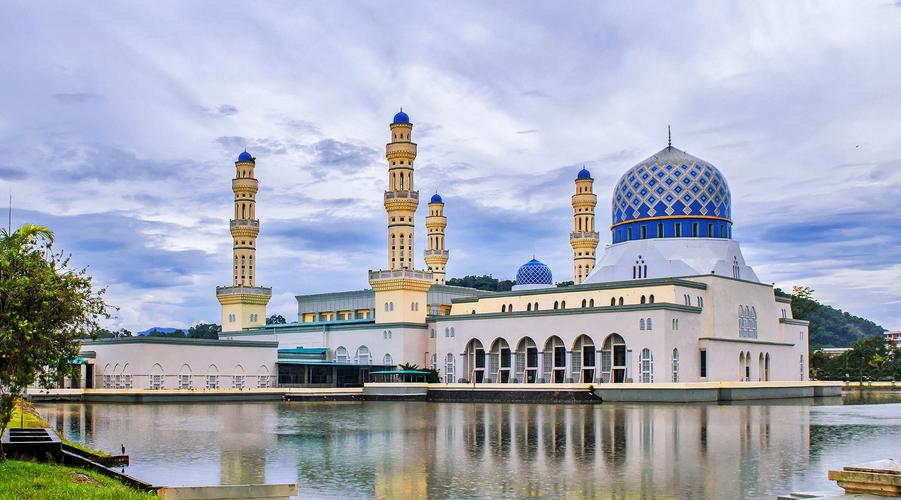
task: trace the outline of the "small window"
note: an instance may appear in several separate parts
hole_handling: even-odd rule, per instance
[[[556,301],[554,303],[553,309],[555,309],[555,310],[559,308],[559,303],[560,302]]]
[[[595,307],[594,299],[590,299],[589,303],[589,307]]]
[[[707,378],[707,354],[706,350],[700,350],[700,378]]]
[[[532,310],[532,306],[530,302],[528,305],[527,303],[527,311],[531,311]]]
[[[647,330],[651,330],[653,329],[652,324],[652,318],[647,318],[646,323],[646,328]]]
[[[611,298],[611,304],[609,305],[614,306],[616,305],[616,300],[615,298]]]
[[[624,305],[624,299],[625,298],[621,297],[620,296],[618,304],[621,306]]]
[[[645,321],[642,317],[642,319],[640,319],[640,330],[643,331],[645,330]]]
[[[675,223],[674,225],[675,233],[675,237],[681,237],[681,223]]]
[[[585,299],[583,299],[581,305],[582,308],[585,308],[587,305],[587,300]],[[784,310],[783,311],[784,313]]]
[[[640,228],[640,235],[641,239],[647,239],[647,229],[646,225],[641,225]]]
[[[502,307],[501,312],[504,313],[506,312],[506,305],[502,305]]]
[[[693,223],[692,226],[692,237],[698,237],[699,235],[699,227],[698,223]]]
[[[631,228],[627,228],[627,238],[630,242],[633,238],[632,228],[630,227]]]
[[[646,298],[643,294],[640,298],[640,304],[645,304],[646,302]]]
[[[653,304],[655,302],[655,298],[653,294],[652,293],[649,297],[649,303]]]
[[[561,301],[561,309],[565,309],[566,307],[566,303],[565,301]]]
[[[657,238],[663,238],[664,236],[664,227],[662,223],[658,223],[657,226]]]

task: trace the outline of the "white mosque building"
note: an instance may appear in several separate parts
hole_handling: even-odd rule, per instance
[[[232,286],[218,288],[223,330],[219,340],[197,344],[166,339],[86,342],[84,349],[95,356],[97,386],[126,387],[141,387],[332,386],[361,385],[369,371],[409,363],[436,369],[445,383],[627,383],[755,381],[803,381],[807,379],[808,322],[792,319],[789,299],[775,296],[773,286],[761,282],[743,258],[738,242],[732,239],[731,194],[723,174],[711,164],[669,145],[625,171],[611,195],[611,242],[596,256],[600,235],[595,226],[596,197],[590,172],[583,168],[574,178],[573,221],[570,243],[573,253],[573,286],[555,287],[550,268],[534,259],[519,267],[513,291],[488,292],[444,284],[450,253],[445,244],[444,200],[437,193],[427,202],[425,269],[415,269],[414,229],[420,194],[414,188],[416,150],[409,116],[402,111],[394,116],[386,149],[389,182],[383,196],[387,222],[386,267],[368,272],[369,289],[297,296],[298,321],[284,325],[264,325],[271,288],[257,287],[254,264],[260,223],[255,217],[257,182],[253,172],[257,161],[245,150],[236,162],[234,219],[229,223],[234,242]],[[177,344],[165,360],[162,344],[150,349],[135,349],[146,342]]]

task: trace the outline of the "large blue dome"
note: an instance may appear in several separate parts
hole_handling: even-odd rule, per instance
[[[521,266],[517,272],[516,283],[517,286],[524,285],[552,285],[553,282],[551,270],[544,264],[534,258]]]
[[[408,124],[410,123],[409,116],[401,110],[401,111],[396,114],[393,119],[393,124]]]
[[[578,172],[577,179],[580,180],[587,179],[591,179],[591,173],[587,169],[583,168]]]
[[[634,166],[623,175],[616,185],[612,200],[612,229],[614,243],[636,239],[663,237],[706,237],[731,238],[731,194],[724,176],[712,164],[688,154],[672,146],[668,147]]]
[[[443,203],[442,197],[437,193],[436,193],[431,197],[430,202],[431,203]]]
[[[253,160],[253,159],[252,155],[245,150],[245,151],[241,153],[238,157],[238,162],[249,162]]]

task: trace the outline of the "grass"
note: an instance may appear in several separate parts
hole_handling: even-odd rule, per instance
[[[0,499],[14,498],[19,499],[42,499],[46,498],[61,499],[140,499],[155,498],[156,494],[135,490],[116,480],[91,471],[66,466],[14,460],[0,461]]]
[[[49,428],[50,424],[41,419],[33,405],[21,399],[16,405],[13,411],[12,417],[9,422],[9,428]],[[101,456],[110,456],[110,454],[100,450],[92,449],[79,443],[69,441],[60,435],[61,440],[66,444],[86,452]],[[24,415],[22,411],[24,407]]]

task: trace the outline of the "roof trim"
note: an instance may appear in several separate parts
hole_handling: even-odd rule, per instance
[[[339,322],[323,323],[295,323],[290,325],[298,330],[282,331],[267,331],[264,327],[259,327],[255,330],[248,328],[238,332],[228,332],[220,333],[220,335],[230,337],[243,337],[250,336],[271,335],[314,332],[333,332],[340,333],[345,330],[353,330],[399,328],[419,329],[423,330],[427,328],[426,323],[411,323],[407,322],[383,323],[377,323],[373,320],[368,320],[364,323],[360,319],[361,323],[343,323]]]
[[[618,306],[605,306],[590,308],[577,307],[564,309],[556,309],[533,311],[519,311],[503,313],[498,312],[486,313],[449,315],[445,316],[431,315],[427,317],[427,321],[439,322],[444,321],[472,320],[504,318],[569,315],[576,314],[609,313],[654,310],[664,310],[697,314],[703,312],[701,307],[667,303],[655,303],[653,304],[638,304]]]
[[[799,326],[809,326],[809,321],[790,318],[779,318],[779,322],[785,324]]]
[[[724,342],[739,343],[760,344],[765,345],[788,346],[794,346],[794,343],[790,343],[767,341],[763,341],[751,339],[737,339],[729,338],[707,337],[700,337],[697,341],[707,341]]]
[[[278,341],[272,341],[223,340],[168,337],[155,337],[140,336],[136,337],[121,337],[114,339],[82,340],[81,342],[82,346],[97,346],[127,344],[165,344],[187,346],[202,346],[237,347],[278,348]]]
[[[657,278],[650,279],[596,283],[574,285],[566,287],[555,287],[525,290],[498,292],[484,298],[532,295],[538,295],[554,293],[583,292],[597,290],[606,290],[624,288],[633,288],[655,286],[681,286],[698,289],[707,289],[706,284],[679,278]],[[477,302],[481,297],[473,297],[471,298],[456,298],[452,300],[452,304],[458,303]]]

